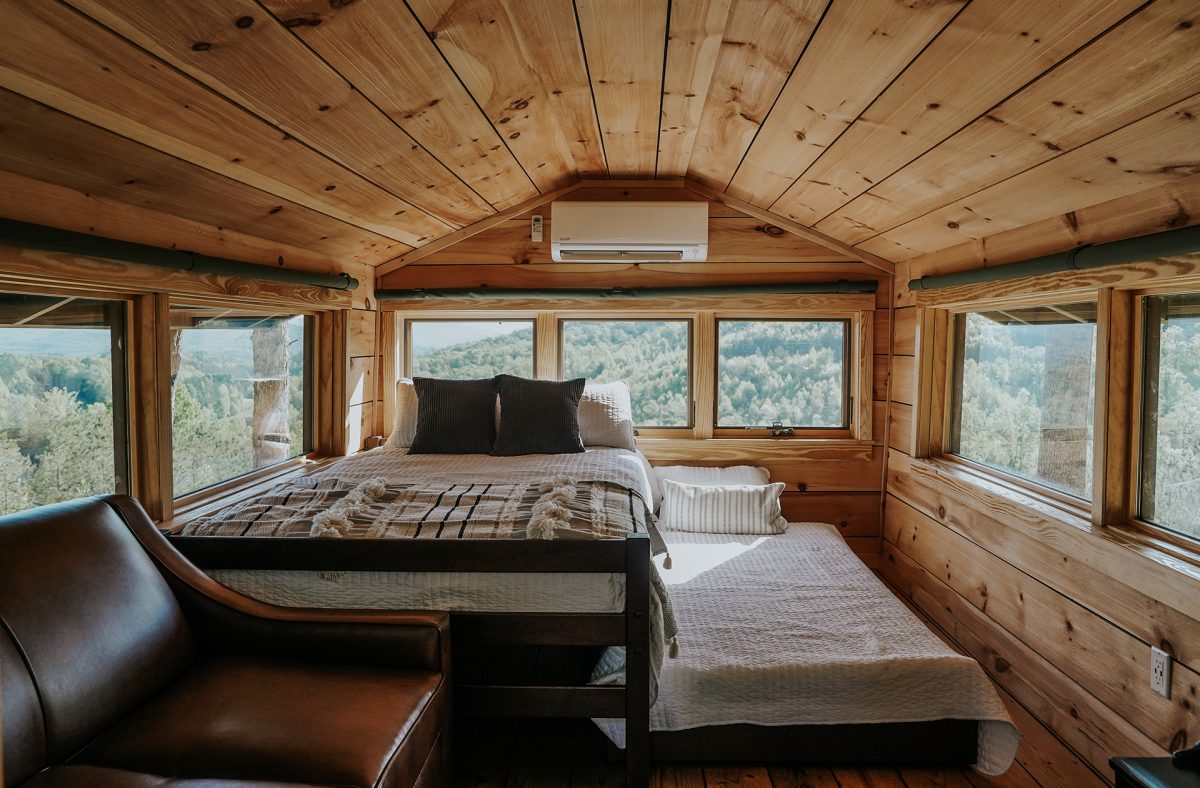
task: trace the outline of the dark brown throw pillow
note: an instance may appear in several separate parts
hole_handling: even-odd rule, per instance
[[[578,453],[584,450],[579,430],[578,411],[586,380],[582,378],[566,381],[533,380],[507,375],[501,375],[496,377],[496,387],[500,400],[500,428],[492,452],[493,456]]]
[[[418,401],[416,431],[408,453],[415,454],[490,454],[495,440],[495,379],[451,380],[415,377],[413,382]]]

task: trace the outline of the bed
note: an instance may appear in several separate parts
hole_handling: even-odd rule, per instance
[[[659,760],[783,760],[934,765],[973,763],[983,774],[1003,774],[1014,758],[1019,737],[994,689],[977,662],[947,648],[855,556],[832,525],[793,522],[780,536],[749,536],[662,531],[672,557],[672,568],[661,570],[679,623],[679,655],[662,666],[658,701],[650,712],[652,758]],[[598,724],[618,746],[624,742],[624,723],[601,719]]]

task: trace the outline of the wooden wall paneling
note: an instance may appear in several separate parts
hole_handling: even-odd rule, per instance
[[[686,174],[717,60],[732,0],[700,0],[694,3],[671,4],[663,83],[662,103],[656,172],[657,177],[682,176]]]
[[[170,519],[173,514],[173,500],[170,359],[170,348],[167,339],[170,322],[168,295],[148,293],[135,296],[130,307],[128,367],[132,489],[130,494],[136,497],[151,518],[160,522]]]
[[[349,370],[347,384],[348,404],[352,406],[375,401],[376,393],[375,357],[352,357],[349,361]]]
[[[164,5],[156,0],[73,0],[70,4],[188,74],[398,196],[454,226],[466,225],[492,212],[490,205],[347,83],[344,78],[316,56],[282,24],[251,0],[214,0],[210,2]]]
[[[916,351],[917,323],[917,312],[914,308],[894,309],[893,316],[893,353],[899,355],[915,355]]]
[[[1178,167],[1178,161],[1189,161],[1195,155],[1200,96],[1193,96],[1010,178],[897,227],[861,244],[864,249],[896,259],[910,259],[923,253],[959,243],[965,237],[980,238],[1064,213],[1193,176],[1192,167]],[[1030,194],[1039,195],[1036,200],[1027,199]]]
[[[892,401],[889,405],[889,428],[888,445],[892,448],[912,456],[914,452],[913,410],[912,406]]]
[[[403,327],[395,312],[388,310],[381,310],[378,314],[378,337],[376,345],[376,353],[378,374],[377,381],[378,392],[376,398],[379,403],[380,417],[380,428],[379,433],[386,436],[391,433],[395,418],[396,404],[395,383],[400,376],[402,364],[399,343]]]
[[[332,256],[373,263],[407,247],[393,240],[369,232],[162,153],[6,91],[0,89],[0,112],[6,120],[0,134],[0,168],[18,175],[158,211]]]
[[[1157,745],[1020,640],[999,626],[911,558],[897,545],[885,538],[880,566],[885,575],[924,612],[978,660],[994,681],[1002,686],[1038,719],[1042,721],[1098,775],[1109,775],[1108,759],[1115,752],[1161,757],[1164,751]],[[1078,779],[1061,785],[1079,785]]]
[[[467,90],[438,53],[447,49],[440,40],[433,40],[415,17],[403,3],[345,4],[308,0],[266,0],[263,5],[378,107],[396,124],[492,205],[502,209],[532,196],[537,190],[525,171]],[[414,11],[420,16],[421,5],[413,4]],[[565,168],[557,176],[566,178]]]
[[[886,445],[884,442],[888,433],[888,422],[889,404],[884,401],[873,401],[871,404],[871,416],[873,440],[876,445],[882,446]]]
[[[853,262],[853,258],[774,227],[754,218],[743,216],[739,218],[709,218],[707,263],[746,262],[802,263]],[[531,240],[529,219],[514,218],[432,253],[418,258],[422,265],[551,264],[551,227],[550,211],[547,206],[542,212],[544,223],[544,241],[535,243]]]
[[[1166,643],[1178,661],[1200,673],[1200,620],[1188,616],[1149,595],[1118,582],[1091,565],[1084,556],[1065,552],[964,503],[955,495],[920,482],[911,472],[911,460],[902,454],[892,453],[889,458],[887,487],[890,494],[1033,577],[1150,644]]]
[[[364,448],[366,439],[374,434],[374,413],[376,402],[366,402],[347,407],[345,417],[346,447],[342,454],[350,454],[358,452]]]
[[[608,177],[608,171],[582,44],[577,32],[574,6],[555,0],[503,0],[506,9],[520,35],[526,58],[536,60],[542,83],[564,135],[578,173],[584,177]]]
[[[666,5],[648,0],[575,0],[578,28],[582,39],[610,177],[647,177],[654,173],[657,149],[667,21]]]
[[[1126,524],[1135,513],[1131,509],[1131,480],[1134,469],[1132,444],[1136,431],[1132,422],[1139,417],[1133,414],[1136,398],[1133,374],[1140,345],[1134,345],[1134,299],[1130,292],[1105,289],[1100,292],[1098,303],[1096,373],[1096,417],[1093,439],[1093,470],[1092,520],[1097,524]]]
[[[8,5],[0,38],[0,85],[54,108],[197,165],[369,231],[411,245],[448,230],[448,226],[265,123],[261,119],[217,95],[94,22],[59,3],[21,2]]]
[[[260,264],[277,265],[282,260],[285,267],[324,273],[338,273],[346,269],[358,277],[363,269],[335,262],[330,256],[215,225],[208,224],[8,172],[0,171],[0,215],[6,218],[114,239],[168,248],[187,248],[198,253]]]
[[[772,209],[810,226],[955,132],[1141,5],[1137,0],[1108,0],[1063,8],[1060,13],[1048,14],[1040,0],[988,0],[969,4],[863,114],[860,122],[843,134],[774,205]]]
[[[1087,207],[1074,210],[1018,228],[997,233],[978,240],[973,239],[910,260],[914,276],[998,265],[1071,249],[1082,244],[1095,244],[1193,225],[1200,221],[1200,174],[1180,181]],[[1175,276],[1174,272],[1163,270],[1153,276]]]
[[[881,533],[879,519],[880,508],[878,495],[872,492],[862,493],[815,493],[785,492],[781,497],[781,506],[784,517],[790,522],[818,522],[833,524],[844,537],[878,537]]]
[[[377,313],[373,310],[354,309],[349,312],[348,357],[369,357],[374,355],[375,351],[376,319]]]
[[[557,380],[561,377],[559,350],[559,323],[558,316],[552,312],[539,312],[535,319],[535,374],[538,379]]]
[[[874,363],[873,344],[874,331],[873,326],[874,308],[859,312],[854,328],[855,360],[856,364],[852,378],[852,396],[854,400],[854,421],[857,425],[857,439],[867,441],[883,435],[872,425],[873,403],[872,388]]]
[[[326,309],[350,305],[351,297],[347,291],[318,287],[300,286],[255,279],[209,274],[196,274],[185,271],[0,245],[0,280],[52,286],[58,289],[85,294],[118,283],[122,291],[142,293],[162,292],[187,295],[194,298],[235,298],[243,302],[293,307],[302,306]]]
[[[549,293],[517,298],[419,298],[412,300],[397,299],[387,302],[389,308],[415,313],[425,312],[477,314],[483,312],[502,314],[554,311],[589,313],[601,312],[607,315],[654,316],[666,313],[689,313],[704,310],[714,311],[718,317],[743,318],[747,315],[766,318],[789,318],[802,311],[806,317],[844,319],[848,315],[871,305],[870,294],[803,294],[748,294],[735,296],[691,295],[669,296],[616,296],[599,299],[588,297],[556,296]]]
[[[891,353],[892,335],[892,308],[876,308],[874,322],[874,345],[877,354]]]
[[[759,205],[771,206],[857,118],[962,7],[964,0],[909,7],[886,0],[842,0],[832,3],[729,184],[729,193]]]
[[[915,403],[916,384],[915,367],[915,358],[910,356],[896,356],[892,358],[891,370],[892,380],[891,397],[893,401],[911,405]]]
[[[347,454],[347,401],[346,380],[349,363],[349,345],[350,313],[356,310],[332,310],[317,315],[315,359],[316,378],[314,384],[315,403],[314,444],[319,455],[334,457]]]
[[[1167,751],[1180,731],[1184,740],[1190,742],[1200,735],[1200,710],[1161,698],[1148,685],[1150,654],[1147,644],[1069,599],[903,503],[887,507],[887,539],[1009,633],[1018,638]],[[1200,675],[1180,666],[1173,680],[1176,697],[1186,698],[1200,682]]]
[[[576,177],[575,163],[539,73],[535,59],[539,53],[527,50],[522,44],[520,27],[507,11],[509,6],[501,0],[473,0],[469,2],[446,2],[442,0],[418,0],[410,5],[436,46],[469,91],[538,190],[549,191],[562,187]],[[573,26],[558,31],[560,35],[573,37],[577,35]]]
[[[688,177],[722,192],[732,179],[739,163],[771,109],[823,13],[826,3],[812,0],[734,0],[730,8],[724,38],[720,46],[688,169]]]
[[[707,199],[686,187],[686,182],[684,178],[663,176],[654,180],[610,180],[586,179],[579,182],[576,189],[559,198],[564,201],[580,201],[585,202],[598,201],[619,202],[642,201],[705,201],[709,205],[709,218],[745,218],[746,214],[722,203]],[[518,217],[527,220],[533,213],[540,213],[549,219],[549,209],[531,211]]]
[[[716,360],[717,355],[716,338],[717,329],[715,315],[711,312],[701,312],[694,317],[692,327],[692,385],[693,433],[696,438],[707,439],[712,437],[716,422],[715,405],[717,401]],[[712,403],[714,407],[702,407],[701,403]]]
[[[818,228],[856,244],[1086,143],[1200,91],[1200,70],[1195,67],[1194,51],[1200,46],[1200,25],[1180,23],[1195,16],[1195,5],[1189,0],[1151,3],[1013,96],[817,224]]]
[[[918,335],[917,340],[918,355],[908,369],[917,373],[915,388],[908,389],[913,406],[913,442],[914,456],[925,457],[942,455],[949,446],[947,439],[948,415],[951,404],[949,388],[953,379],[949,369],[953,350],[953,315],[946,310],[919,308],[917,312]]]
[[[874,400],[886,402],[888,398],[889,377],[894,374],[892,360],[889,355],[878,353],[874,356],[872,378],[872,395]]]

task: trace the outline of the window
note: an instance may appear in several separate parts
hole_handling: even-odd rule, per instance
[[[470,379],[487,378],[500,374],[509,374],[530,378],[534,377],[534,322],[530,320],[415,320],[408,323],[408,352],[411,375],[424,377]]]
[[[962,457],[1080,498],[1090,499],[1096,352],[1096,304],[1086,303],[965,313],[957,316],[954,408],[951,429],[952,452]]]
[[[565,379],[581,377],[601,382],[625,380],[630,387],[635,425],[642,427],[689,427],[691,422],[690,348],[690,320],[563,320],[560,324],[562,372]]]
[[[0,293],[0,514],[77,497],[128,491],[127,412],[125,401],[124,329],[125,306],[123,302],[36,295]]]
[[[1200,294],[1150,296],[1145,299],[1145,348],[1143,394],[1140,514],[1143,519],[1195,538],[1200,538],[1200,376]]]
[[[174,493],[176,497],[308,453],[311,448],[311,404],[310,373],[312,319],[299,315],[247,310],[173,305],[171,311],[172,424]]]
[[[769,427],[775,424],[796,428],[845,428],[849,426],[849,321],[784,320],[766,321],[720,320],[717,327],[717,427]]]

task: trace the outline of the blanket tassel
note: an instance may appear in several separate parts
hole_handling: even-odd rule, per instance
[[[668,652],[669,658],[674,659],[678,657],[679,649],[677,641],[677,637],[672,637],[669,643]]]
[[[663,566],[664,570],[672,570],[672,559],[669,551],[665,553],[665,557],[663,562]]]

